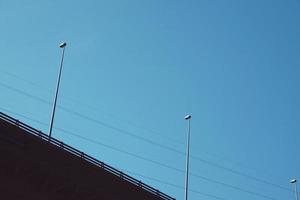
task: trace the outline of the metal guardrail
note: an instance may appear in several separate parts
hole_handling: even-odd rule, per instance
[[[176,199],[169,196],[170,195],[165,194],[154,188],[118,170],[106,164],[105,163],[94,158],[58,140],[45,134],[43,132],[31,127],[28,125],[1,112],[0,113],[0,119],[1,119],[26,131],[26,132],[36,136],[68,152],[89,162],[90,163],[95,165],[131,183],[151,193],[152,194],[157,196],[165,200],[174,200]]]

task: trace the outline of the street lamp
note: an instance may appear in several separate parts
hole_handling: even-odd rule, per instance
[[[188,120],[188,127],[187,138],[186,155],[186,169],[185,186],[185,200],[189,199],[188,198],[188,186],[189,170],[189,156],[190,140],[190,125],[191,115],[187,115],[183,118],[186,120]]]
[[[290,179],[290,183],[294,185],[294,188],[296,200],[298,200],[298,196],[297,185],[297,180],[296,179],[292,179],[291,181]]]
[[[67,44],[65,43],[67,42],[64,42],[60,44],[59,47],[62,48],[62,53],[60,65],[58,77],[57,82],[55,95],[54,102],[53,104],[51,117],[49,129],[49,142],[51,138],[52,131],[54,120],[55,113],[56,107],[57,99],[60,83],[61,76],[63,64],[64,58],[65,48]]]

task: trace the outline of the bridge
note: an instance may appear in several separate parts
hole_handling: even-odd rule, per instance
[[[0,113],[0,199],[8,199],[12,200],[16,199],[45,200],[64,200],[68,199],[81,200],[85,199],[92,200],[130,200],[175,200],[175,199],[144,183],[70,146],[54,138],[50,138],[45,134],[1,112]]]

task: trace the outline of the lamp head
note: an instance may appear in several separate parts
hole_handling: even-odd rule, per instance
[[[187,120],[191,119],[191,115],[187,115],[183,118],[186,120]]]
[[[63,48],[67,45],[66,42],[64,42],[60,44],[59,47],[62,48]]]
[[[297,180],[296,179],[292,179],[291,181],[290,179],[290,183],[292,183],[292,184],[297,182]]]

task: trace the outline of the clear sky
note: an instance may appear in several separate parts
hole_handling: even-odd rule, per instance
[[[300,127],[300,80],[300,0],[190,0],[186,1],[168,0],[93,0],[80,1],[76,0],[26,0],[22,1],[0,0],[0,110],[29,124],[47,133],[61,52],[58,45],[62,40],[67,42],[63,73],[53,136],[87,153],[180,200],[183,196],[185,160],[184,156],[187,124],[183,118],[187,113],[193,116],[191,123],[191,157],[190,200],[207,199],[245,200],[274,199],[294,199],[289,179],[300,178]]]

